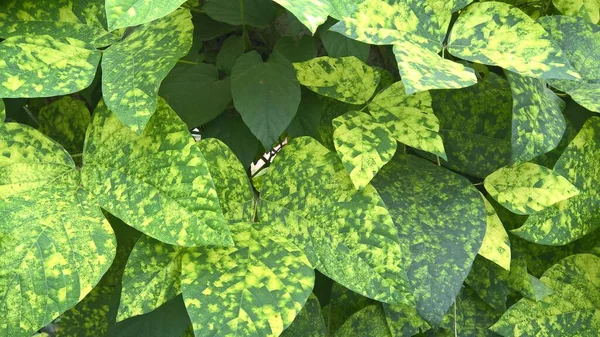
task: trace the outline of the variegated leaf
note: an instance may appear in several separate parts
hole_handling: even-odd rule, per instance
[[[366,187],[382,166],[389,162],[396,151],[397,144],[391,133],[384,125],[379,123],[371,116],[363,112],[351,111],[333,120],[333,125],[335,130],[333,135],[335,147],[338,154],[356,189],[359,190]]]
[[[80,186],[80,175],[71,157],[61,146],[30,127],[14,123],[0,124],[0,209],[0,311],[0,336],[29,336],[83,299],[99,281],[110,265],[115,254],[116,244],[113,232],[100,209]]]
[[[372,337],[393,337],[389,329],[384,312],[381,306],[377,304],[366,307],[350,316],[346,322],[331,336],[336,337],[349,337],[353,336]]]
[[[321,312],[321,306],[318,299],[314,294],[310,294],[306,303],[291,325],[281,334],[281,337],[327,337],[327,327]]]
[[[351,104],[364,104],[372,97],[379,83],[380,79],[379,73],[355,57],[351,56],[338,58],[324,56],[303,62],[293,63],[297,74],[298,81],[304,86],[318,94]]]
[[[68,96],[66,96],[41,109],[38,114],[39,130],[59,143],[71,154],[78,154],[82,153],[85,136],[87,128],[91,120],[90,113],[84,101],[76,100]]]
[[[192,246],[209,244],[216,245],[228,245],[232,243],[212,179],[205,161],[185,125],[163,99],[159,99],[158,108],[142,135],[138,135],[121,123],[117,117],[101,102],[95,112],[91,127],[88,131],[84,151],[82,177],[82,184],[93,193],[102,207],[135,228],[156,239],[174,245]]]
[[[112,31],[119,28],[123,28],[135,26],[147,23],[166,16],[177,9],[177,8],[187,0],[106,0],[106,13],[108,25],[108,29]]]
[[[600,0],[552,0],[554,5],[562,14],[570,16],[576,16],[581,17],[585,19],[594,24],[597,24],[600,20]]]
[[[486,217],[486,232],[480,249],[479,250],[478,254],[495,263],[505,269],[509,271],[511,260],[511,248],[509,238],[504,226],[493,207],[482,194],[485,205]]]
[[[387,129],[391,131],[393,137],[398,141],[409,146],[428,152],[432,153],[445,159],[447,159],[442,139],[439,134],[439,122],[432,109],[432,100],[429,92],[422,92],[414,94],[405,94],[403,82],[396,82],[375,96],[368,106],[369,111],[379,123],[383,124]]]
[[[330,0],[272,0],[274,1],[292,13],[301,22],[307,27],[312,34],[314,34],[319,26],[325,22],[331,10]]]
[[[581,130],[565,150],[554,167],[554,171],[568,180],[580,191],[579,195],[555,204],[529,217],[525,222],[523,226],[513,231],[513,233],[531,242],[548,245],[562,245],[567,244],[591,232],[600,226],[600,214],[597,209],[600,202],[597,186],[600,182],[600,117],[591,117],[583,126]]]
[[[92,83],[102,53],[82,41],[71,38],[54,38],[48,35],[38,35],[32,36],[20,35],[9,37],[0,43],[0,93],[0,97],[45,97],[69,94],[84,89]]]
[[[549,206],[577,195],[580,191],[565,178],[556,172],[545,167],[531,163],[524,163],[522,164],[501,168],[485,178],[485,187],[489,194],[502,205],[511,211],[515,213],[523,215],[530,214],[540,211]]]
[[[179,58],[187,54],[192,44],[192,36],[193,26],[189,9],[179,9],[167,16],[136,28],[133,32],[120,42],[113,45],[104,51],[102,61],[102,87],[103,97],[107,105],[119,118],[126,125],[132,130],[140,134],[156,110],[157,94],[162,81],[173,67]]]
[[[450,53],[465,60],[498,66],[525,76],[546,79],[579,79],[580,75],[572,68],[561,49],[555,45],[546,31],[530,17],[518,8],[502,2],[491,1],[474,3],[462,12],[453,27],[448,39],[448,49]]]

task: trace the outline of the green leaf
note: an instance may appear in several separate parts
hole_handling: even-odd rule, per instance
[[[284,238],[273,233],[271,223],[252,223],[242,222],[230,225],[236,246],[225,248],[203,247],[187,251],[183,258],[182,267],[183,272],[181,281],[184,300],[193,325],[196,336],[212,336],[216,334],[223,336],[277,336],[290,325],[308,298],[314,285],[314,270],[302,251]]]
[[[114,113],[109,111],[103,103],[99,104],[86,138],[83,161],[82,182],[96,197],[101,206],[133,227],[156,239],[171,244],[189,246],[209,244],[218,245],[228,245],[232,243],[227,228],[227,223],[222,213],[212,179],[204,159],[184,124],[163,100],[159,99],[158,108],[142,135],[138,135],[122,124]]]
[[[516,7],[500,2],[479,2],[473,4],[462,12],[453,27],[448,39],[448,49],[450,53],[465,60],[498,66],[525,76],[546,79],[579,79],[580,75],[571,67],[562,50],[555,45],[546,31],[528,15]]]
[[[314,267],[325,275],[351,290],[368,297],[384,302],[411,303],[413,299],[407,289],[406,274],[402,267],[407,253],[398,243],[397,234],[391,218],[380,197],[371,185],[357,192],[339,158],[316,141],[307,137],[300,137],[290,141],[278,155],[270,167],[260,190],[261,200],[258,213],[262,220],[270,219],[274,222],[273,227],[282,237],[287,237],[298,246],[303,248]]]
[[[331,29],[351,38],[365,43],[379,45],[392,44],[402,79],[408,93],[433,89],[466,87],[475,84],[477,80],[472,70],[460,64],[442,58],[437,54],[442,48],[442,42],[445,38],[453,11],[460,7],[457,2],[440,0],[428,1],[412,1],[391,2],[379,0],[367,0],[361,2],[354,11],[345,14]]]
[[[351,111],[333,120],[334,130],[334,143],[338,154],[356,189],[359,190],[367,186],[383,165],[390,161],[396,151],[397,144],[391,132],[384,126],[378,123],[376,119],[369,115],[363,112]]]
[[[119,40],[117,34],[109,34],[103,26],[105,16],[104,1],[100,0],[89,1],[81,0],[69,1],[63,0],[45,1],[23,0],[5,0],[0,5],[0,38],[6,38],[24,35],[32,36],[49,35],[56,39],[69,38],[84,41],[96,47],[104,47]]]
[[[384,313],[380,305],[372,305],[361,310],[352,315],[340,328],[332,337],[348,337],[352,336],[371,337],[393,337],[389,330]]]
[[[525,163],[502,168],[485,178],[485,187],[492,197],[509,210],[515,213],[524,215],[528,214],[532,214],[563,200],[570,198],[579,194],[579,190],[561,175],[545,167],[531,163]]]
[[[563,16],[549,16],[540,18],[538,21],[548,32],[556,44],[562,48],[567,58],[576,70],[581,74],[583,81],[577,81],[555,80],[550,81],[551,85],[567,93],[578,103],[591,111],[600,112],[600,103],[598,103],[600,98],[600,67],[596,61],[600,56],[600,27],[585,21],[583,19]]]
[[[383,307],[387,325],[393,337],[394,336],[412,336],[422,331],[426,331],[430,328],[429,324],[420,317],[417,311],[416,307],[407,305],[394,305],[384,304]]]
[[[74,154],[82,152],[86,131],[91,119],[89,110],[88,110],[84,101],[76,100],[68,96],[66,96],[41,109],[38,114],[39,130],[59,143],[70,153]]]
[[[177,9],[186,0],[143,0],[106,0],[106,10],[108,25],[108,29],[112,31],[119,28],[123,28],[135,26],[148,23],[166,16]]]
[[[48,35],[38,35],[34,36],[12,36],[0,42],[0,97],[9,98],[16,97],[45,97],[69,94],[83,89],[90,85],[95,75],[97,66],[100,60],[101,53],[88,44],[72,38],[54,38]]]
[[[211,40],[235,30],[238,27],[221,22],[216,21],[209,16],[205,14],[199,13],[194,13],[192,20],[193,21],[195,30],[194,35],[202,41],[206,41]]]
[[[186,55],[192,44],[192,32],[193,28],[189,11],[185,9],[180,9],[165,17],[139,27],[122,41],[113,45],[104,51],[102,62],[102,88],[104,100],[109,108],[114,111],[121,121],[140,135],[156,109],[157,95],[161,81],[165,78],[180,57]]]
[[[267,62],[263,63],[261,57],[255,50],[239,57],[232,70],[231,84],[233,99],[236,110],[240,112],[242,118],[251,131],[262,143],[265,148],[269,149],[277,142],[278,138],[290,123],[297,111],[301,98],[300,86],[295,76],[292,64],[279,54],[273,52]]]
[[[223,43],[217,55],[216,60],[216,65],[219,70],[225,73],[230,75],[233,67],[236,61],[240,56],[244,54],[246,47],[243,36],[231,35]]]
[[[197,127],[206,123],[214,119],[223,112],[232,100],[230,78],[219,80],[218,71],[213,65],[201,63],[196,65],[178,65],[173,68],[165,78],[160,87],[159,91],[159,95],[164,98],[190,128]]]
[[[278,39],[273,48],[273,50],[279,53],[291,62],[302,62],[317,57],[317,46],[314,38],[308,35],[304,35],[297,39],[286,36]]]
[[[370,53],[370,46],[367,44],[347,37],[339,33],[324,29],[319,31],[319,36],[327,53],[330,57],[334,57],[338,58],[342,57],[353,56],[366,63]],[[331,27],[325,27],[328,29]],[[326,26],[331,26],[327,24]]]
[[[99,281],[110,265],[115,254],[116,242],[110,225],[85,191],[79,188],[80,176],[71,157],[61,146],[30,127],[14,123],[0,124],[0,213],[2,217],[0,224],[0,316],[4,318],[0,323],[0,334],[7,336],[29,336],[83,299]]]
[[[207,0],[202,9],[205,13],[215,20],[227,23],[233,25],[247,25],[259,27],[269,25],[275,18],[277,13],[277,9],[272,0]]]
[[[327,337],[327,328],[321,312],[321,306],[318,299],[314,294],[310,294],[305,305],[293,322],[281,335],[281,337]]]
[[[397,155],[392,161],[382,168],[373,183],[381,195],[396,224],[401,245],[410,247],[407,271],[412,291],[415,296],[419,314],[433,326],[439,326],[445,313],[452,304],[459,291],[484,238],[486,226],[486,213],[480,194],[467,179],[422,159],[408,155]]]
[[[593,24],[597,24],[600,20],[600,0],[552,0],[553,3],[556,9],[558,9],[562,14],[570,16],[576,16],[584,18]]]
[[[325,22],[331,10],[330,0],[272,0],[289,11],[303,24],[307,27],[312,34],[314,34],[319,26]]]
[[[5,105],[2,99],[0,97],[0,124],[2,121],[3,123],[6,118],[6,114]]]
[[[289,137],[293,138],[303,136],[309,136],[314,138],[318,137],[321,124],[322,111],[321,110],[323,106],[321,97],[315,93],[306,89],[302,90],[302,98],[295,117],[290,123],[286,130]]]
[[[181,293],[180,277],[181,273],[181,258],[185,250],[180,247],[168,245],[147,236],[142,236],[136,243],[128,258],[122,277],[122,285],[121,296],[116,320],[121,321],[128,318],[150,312],[172,299]]]
[[[584,125],[579,133],[566,149],[554,167],[554,171],[565,178],[580,190],[580,194],[551,206],[529,217],[523,226],[512,232],[527,241],[548,245],[562,245],[567,244],[597,229],[600,224],[600,214],[597,210],[600,202],[596,187],[600,182],[600,117],[591,117]]]
[[[431,96],[428,92],[422,92],[414,94],[405,94],[403,82],[396,82],[375,97],[370,103],[368,107],[369,111],[379,123],[383,124],[390,131],[396,140],[407,145],[424,151],[429,152],[446,159],[444,145],[439,134],[439,122],[436,116],[433,114]]]
[[[510,270],[511,254],[511,247],[508,235],[501,221],[493,207],[482,194],[482,196],[484,201],[486,214],[486,232],[480,249],[479,250],[478,254],[495,263],[505,269]]]
[[[432,108],[439,120],[440,133],[448,160],[440,162],[451,169],[477,177],[483,178],[497,169],[510,163],[511,151],[512,96],[508,82],[494,73],[489,73],[482,81],[473,86],[467,88],[451,90],[436,90],[431,92],[432,100]]]
[[[556,148],[562,139],[566,127],[566,123],[562,111],[565,107],[565,103],[553,92],[547,87],[545,81],[530,77],[526,77],[510,72],[506,72],[513,96],[512,139],[512,154],[511,158],[513,163],[525,162]]]
[[[372,97],[379,82],[380,78],[380,74],[355,57],[352,56],[339,58],[325,57],[315,58],[305,62],[294,63],[298,80],[302,85],[319,94],[328,97],[347,103],[354,104],[364,104]]]
[[[491,329],[504,337],[533,336],[594,336],[600,328],[600,320],[597,313],[600,307],[600,296],[597,290],[600,284],[600,280],[597,271],[600,267],[600,258],[589,254],[581,254],[567,257],[546,271],[540,280],[553,289],[555,293],[537,302],[527,299],[523,299],[509,309]]]
[[[465,284],[469,286],[476,294],[482,300],[498,312],[502,312],[506,311],[507,305],[507,300],[510,294],[510,290],[508,286],[509,272],[505,269],[500,269],[500,266],[478,255],[474,261],[468,276],[465,280]]]

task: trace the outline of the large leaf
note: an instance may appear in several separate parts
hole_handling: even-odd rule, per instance
[[[144,24],[166,16],[177,9],[186,0],[106,0],[106,13],[108,25],[108,30],[112,30]]]
[[[597,314],[600,309],[600,294],[597,290],[600,286],[600,278],[597,271],[600,267],[600,257],[588,254],[581,254],[567,257],[546,271],[540,280],[553,289],[555,293],[537,302],[529,299],[522,299],[508,310],[502,317],[491,329],[505,337],[534,336],[595,336],[600,329],[600,319]]]
[[[217,334],[221,336],[279,336],[283,330],[289,326],[304,305],[312,290],[314,283],[314,271],[303,252],[289,241],[273,232],[271,223],[256,223],[240,222],[230,226],[236,246],[227,248],[202,247],[187,251],[183,258],[181,283],[184,300],[193,325],[196,336],[213,336]]]
[[[501,168],[485,178],[485,187],[492,197],[509,210],[515,213],[524,215],[537,212],[551,205],[579,194],[579,190],[561,175],[545,167],[531,163],[524,163],[522,164]]]
[[[87,135],[84,152],[84,166],[82,172],[82,184],[94,193],[102,207],[132,226],[150,236],[167,243],[188,246],[208,244],[219,245],[228,245],[232,243],[226,226],[227,222],[223,216],[211,176],[204,159],[188,131],[186,126],[163,100],[159,99],[158,108],[142,135],[138,135],[122,124],[114,113],[109,111],[103,103],[99,104]]]
[[[192,44],[192,33],[193,29],[190,12],[185,9],[180,9],[165,17],[136,28],[132,33],[119,43],[113,45],[104,51],[102,62],[102,88],[103,96],[107,106],[114,111],[121,121],[140,135],[156,109],[157,94],[160,84],[179,58],[186,55]]]
[[[600,27],[594,24],[587,22],[580,18],[576,18],[561,16],[548,16],[539,19],[540,24],[549,32],[553,40],[562,48],[567,58],[575,69],[581,74],[583,81],[551,80],[550,84],[555,87],[566,92],[578,103],[591,111],[600,112],[600,66],[596,60],[600,57]]]
[[[393,222],[381,199],[373,187],[369,185],[357,192],[337,155],[310,138],[301,137],[292,140],[275,159],[262,183],[260,207],[258,213],[261,220],[273,219],[275,229],[281,236],[288,237],[298,246],[304,249],[313,266],[327,276],[351,290],[374,299],[387,302],[411,303],[412,299],[407,287],[406,275],[403,269],[407,251],[399,245]]]
[[[313,294],[311,294],[303,308],[293,322],[281,335],[281,337],[327,337],[327,328],[323,317],[321,313],[321,306],[317,297]]]
[[[398,141],[402,143],[447,159],[442,140],[439,134],[439,122],[432,109],[431,95],[427,92],[422,92],[414,94],[405,94],[403,82],[396,82],[383,91],[376,95],[368,107],[370,113],[391,132],[394,138]]]
[[[335,147],[338,154],[356,189],[359,190],[366,187],[382,166],[389,162],[396,151],[397,144],[391,133],[384,125],[380,124],[371,116],[362,112],[351,111],[333,120],[335,130],[333,135]]]
[[[555,45],[543,27],[518,8],[505,3],[492,1],[474,3],[462,12],[453,27],[448,39],[448,50],[454,55],[463,59],[490,65],[495,65],[520,74],[524,76],[547,79],[553,78],[562,79],[579,79],[580,75],[571,67],[562,50]]]
[[[493,207],[487,200],[486,198],[482,196],[485,204],[486,216],[486,232],[480,249],[478,254],[495,263],[508,271],[510,269],[511,255],[511,247],[508,235],[501,221]]]
[[[356,5],[356,9],[346,14],[330,29],[362,42],[379,45],[392,44],[402,79],[408,93],[433,89],[469,87],[477,82],[474,72],[461,64],[441,58],[437,53],[441,50],[451,18],[452,12],[466,4],[460,4],[456,1],[435,0],[429,1],[401,1],[365,0]]]
[[[362,104],[367,102],[373,95],[379,83],[380,77],[379,73],[355,57],[351,56],[348,57],[336,58],[325,56],[294,64],[300,84],[321,95],[332,98],[346,103],[355,104]]]
[[[554,5],[562,14],[572,16],[578,16],[582,17],[586,19],[593,24],[597,24],[600,20],[600,0],[552,0]]]
[[[202,7],[203,11],[215,20],[235,25],[265,26],[269,24],[275,19],[277,12],[277,8],[272,0],[208,0]]]
[[[82,152],[86,131],[91,119],[89,110],[87,108],[84,101],[76,100],[68,96],[66,96],[41,109],[38,114],[39,130],[59,143],[70,153],[74,154]]]
[[[545,81],[530,77],[526,77],[510,72],[506,73],[513,95],[512,142],[512,153],[511,158],[513,162],[524,162],[555,149],[561,141],[566,127],[566,123],[562,111],[565,107],[565,103],[553,92],[547,87]]]
[[[564,245],[584,236],[600,226],[600,214],[597,210],[600,206],[600,199],[597,188],[600,183],[600,117],[591,117],[584,125],[579,133],[566,149],[554,167],[554,171],[564,177],[581,191],[579,195],[558,203],[530,216],[522,227],[512,232],[529,241],[549,245]]]
[[[102,47],[117,41],[118,37],[116,34],[109,34],[102,25],[105,19],[104,0],[98,0],[89,1],[85,0],[68,1],[64,0],[44,1],[26,0],[5,0],[0,5],[0,37],[5,38],[22,35],[49,35],[55,38],[72,38],[86,42],[96,47]]]
[[[267,62],[263,63],[261,57],[255,50],[243,55],[237,59],[232,71],[231,86],[235,108],[239,111],[245,123],[256,137],[261,141],[265,148],[271,148],[276,142],[278,138],[290,123],[296,113],[301,97],[300,86],[296,78],[292,64],[279,54],[273,52]]]
[[[212,120],[222,113],[232,100],[230,78],[219,80],[218,71],[213,65],[203,63],[195,65],[177,65],[165,78],[160,87],[159,94],[167,101],[187,125],[191,128],[200,126]]]
[[[45,97],[69,94],[83,89],[90,85],[96,73],[96,69],[101,57],[101,53],[90,45],[72,38],[54,38],[48,35],[38,35],[34,36],[12,36],[0,42],[0,97]]]
[[[71,157],[61,146],[30,127],[14,123],[0,124],[0,147],[2,151],[0,158],[0,251],[0,314],[3,318],[0,324],[0,334],[4,336],[29,336],[85,297],[99,281],[110,265],[115,254],[116,243],[112,229],[100,210],[80,186],[80,176]]]
[[[319,26],[326,21],[331,9],[330,0],[272,0],[274,1],[288,10],[314,34]]]
[[[407,271],[411,287],[416,299],[418,313],[433,326],[438,326],[458,293],[484,238],[486,227],[486,215],[483,201],[479,193],[468,180],[444,168],[439,167],[425,160],[409,155],[397,155],[392,161],[382,168],[373,183],[381,195],[395,222],[400,240],[403,245],[410,247],[409,264]]]

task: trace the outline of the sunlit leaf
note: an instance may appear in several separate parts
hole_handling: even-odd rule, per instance
[[[186,0],[106,0],[106,9],[108,25],[109,30],[112,30],[144,24],[166,16],[177,9]]]
[[[478,254],[495,263],[505,269],[510,270],[511,254],[511,248],[508,235],[499,217],[491,204],[482,196],[484,200],[486,213],[486,232],[480,249]]]

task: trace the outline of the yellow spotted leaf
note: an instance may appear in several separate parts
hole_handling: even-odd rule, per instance
[[[70,153],[74,154],[82,152],[86,131],[91,119],[90,113],[84,101],[74,99],[68,96],[66,96],[44,107],[39,111],[38,118],[40,131],[59,143]]]
[[[562,14],[570,16],[576,16],[581,17],[585,19],[594,24],[597,24],[600,20],[600,0],[552,0],[554,5]]]
[[[314,34],[319,26],[325,22],[331,10],[330,0],[272,0],[274,1],[292,13],[301,22],[307,27],[312,34]]]
[[[166,16],[177,9],[177,8],[187,0],[106,0],[106,11],[109,30],[114,30],[120,28],[124,28],[144,24]]]
[[[486,230],[484,238],[478,254],[495,263],[506,270],[510,270],[511,256],[511,249],[509,237],[501,221],[492,205],[482,196],[485,204],[486,216]]]

